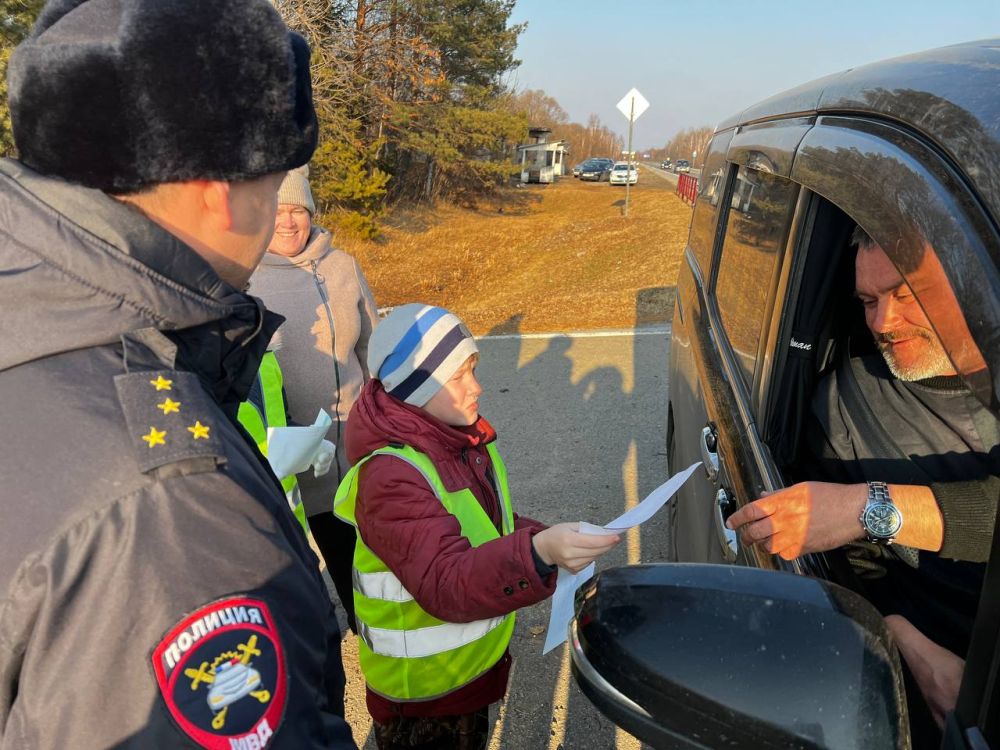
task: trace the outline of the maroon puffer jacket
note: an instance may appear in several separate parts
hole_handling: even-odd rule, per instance
[[[457,520],[444,508],[423,476],[409,464],[390,456],[377,456],[361,467],[356,517],[362,540],[384,561],[424,610],[443,621],[464,622],[495,617],[538,602],[553,594],[556,574],[540,577],[532,556],[531,537],[546,526],[531,519],[515,516],[515,533],[473,548],[462,535]],[[351,412],[345,433],[347,457],[352,465],[370,453],[391,443],[407,444],[432,459],[447,490],[470,489],[497,526],[501,526],[500,501],[489,478],[491,464],[486,447],[497,435],[484,417],[470,427],[449,427],[423,410],[388,396],[377,379],[365,385]],[[470,713],[504,697],[511,659],[507,652],[497,665],[465,687],[439,699],[423,702],[395,703],[367,690],[368,710],[376,721],[384,724],[394,716],[437,716]]]

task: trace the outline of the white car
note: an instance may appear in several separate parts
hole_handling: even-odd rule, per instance
[[[638,170],[636,165],[630,165],[626,162],[616,162],[613,167],[610,174],[609,183],[613,185],[633,185],[637,183],[638,179]]]

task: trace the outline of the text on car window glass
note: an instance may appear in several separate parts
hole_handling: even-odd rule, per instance
[[[783,239],[794,202],[795,188],[791,182],[767,173],[740,167],[730,202],[730,210],[717,275],[715,293],[717,305],[725,332],[747,384],[752,383],[763,325],[767,310],[768,295],[778,263],[780,245]]]

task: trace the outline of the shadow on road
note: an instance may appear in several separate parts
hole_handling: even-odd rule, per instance
[[[484,385],[483,412],[498,430],[498,446],[510,470],[513,500],[517,512],[550,523],[583,520],[603,524],[618,516],[666,479],[665,436],[667,393],[667,333],[648,329],[648,310],[663,303],[671,288],[643,289],[636,298],[636,335],[632,336],[579,338],[558,335],[542,339],[520,337],[520,320],[517,315],[491,330],[481,345],[480,378]],[[626,748],[630,750],[643,747],[600,714],[577,687],[570,674],[568,652],[565,645],[541,656],[550,607],[548,602],[520,611],[511,649],[515,659],[507,700],[502,704],[489,749]],[[666,522],[653,518],[599,563],[598,570],[615,565],[663,560],[666,550]]]

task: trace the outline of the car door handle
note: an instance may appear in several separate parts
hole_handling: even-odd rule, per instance
[[[729,492],[724,488],[720,488],[716,495],[716,501],[714,509],[716,531],[725,562],[732,563],[736,561],[739,547],[737,532],[726,527],[724,522],[735,508],[735,503]]]
[[[717,480],[719,473],[719,460],[717,450],[717,436],[713,426],[709,425],[702,429],[700,443],[702,459],[704,468],[709,479],[713,482]]]

